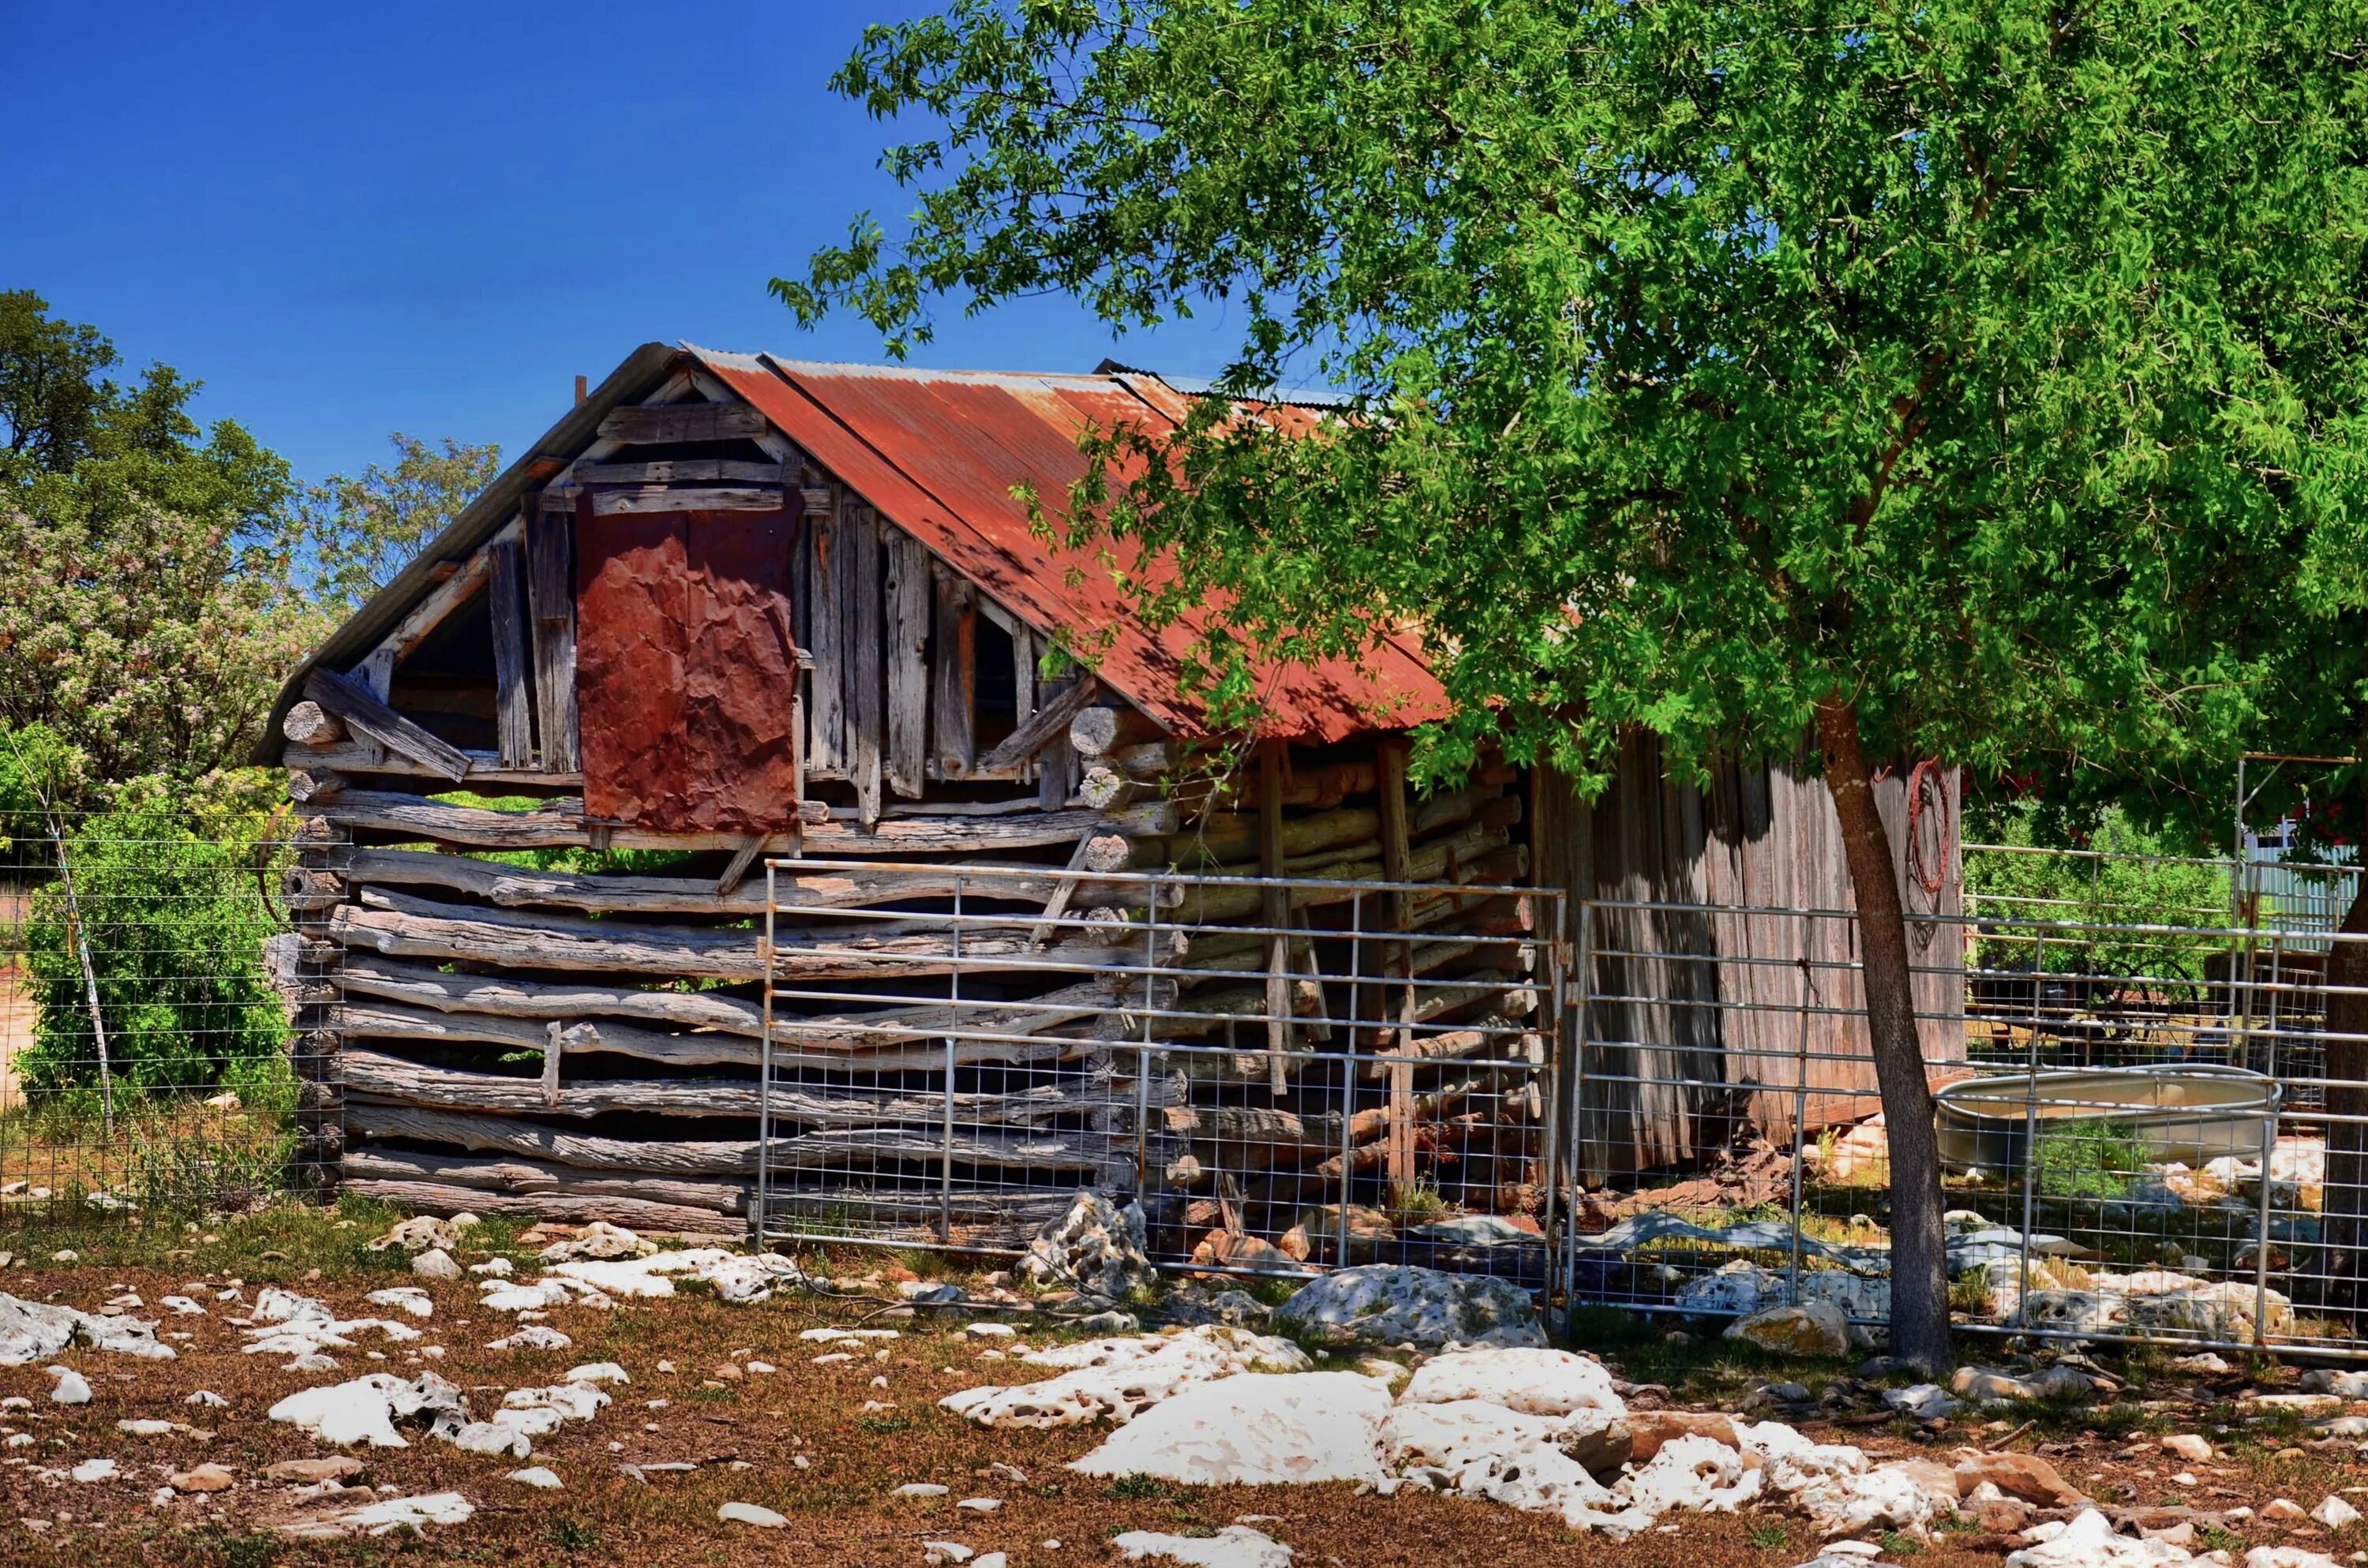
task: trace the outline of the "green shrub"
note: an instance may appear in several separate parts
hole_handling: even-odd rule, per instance
[[[162,810],[131,810],[89,818],[66,841],[81,930],[95,974],[112,1076],[121,1088],[192,1088],[273,1084],[281,1079],[288,1032],[284,1006],[265,973],[263,943],[275,928],[261,896],[256,867],[238,846],[206,841]],[[65,883],[58,880],[39,890],[26,934],[38,1005],[35,1044],[16,1058],[29,1095],[96,1088],[100,1076],[80,954],[72,937]]]
[[[1998,849],[1967,849],[1964,872],[1970,907],[1982,923],[1975,960],[1985,970],[2029,971],[2038,957],[2042,970],[2052,974],[2146,977],[2168,1000],[2192,1000],[2203,985],[2206,955],[2225,949],[2225,939],[2184,935],[2184,929],[2224,927],[2230,917],[2226,866],[2173,858],[2184,846],[2137,829],[2117,807],[2101,813],[2078,847],[2097,854],[2063,853],[2043,841],[2048,827],[2029,806],[2013,806],[1975,825],[1994,835]],[[2166,934],[2047,930],[2044,945],[2036,939],[2044,922],[2171,927]]]

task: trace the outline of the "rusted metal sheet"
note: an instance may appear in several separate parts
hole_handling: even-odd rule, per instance
[[[1076,438],[1086,423],[1132,421],[1156,430],[1170,428],[1183,403],[1171,390],[1141,377],[965,373],[811,364],[699,350],[707,367],[854,491],[1040,632],[1107,637],[1098,670],[1103,680],[1175,732],[1201,732],[1203,715],[1181,690],[1185,656],[1202,626],[1191,620],[1155,631],[1142,622],[1116,574],[1140,566],[1127,551],[1113,567],[1082,553],[1049,548],[1030,532],[1026,511],[1010,491],[1023,482],[1055,502],[1084,469]],[[1408,726],[1447,712],[1446,694],[1411,642],[1393,637],[1359,666],[1340,660],[1268,671],[1262,735],[1328,743],[1368,731]]]
[[[578,692],[586,813],[654,831],[757,833],[783,829],[795,821],[800,779],[793,722],[795,649],[790,595],[790,558],[798,512],[579,515],[577,546]]]

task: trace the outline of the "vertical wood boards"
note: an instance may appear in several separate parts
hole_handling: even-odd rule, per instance
[[[886,527],[883,539],[886,581],[884,585],[886,721],[885,777],[890,787],[900,798],[917,799],[923,795],[927,767],[929,669],[928,649],[932,618],[931,560],[925,546],[902,530]]]
[[[1082,761],[1064,731],[1037,753],[1038,807],[1050,812],[1064,809],[1076,791],[1082,777]],[[1047,682],[1039,689],[1039,710],[1053,707],[1085,676],[1074,670],[1057,680]]]
[[[1264,1010],[1268,1016],[1267,1028],[1271,1090],[1280,1097],[1289,1089],[1292,1004],[1290,939],[1286,930],[1290,911],[1287,889],[1269,887],[1263,891],[1261,920],[1268,927]],[[1271,740],[1260,743],[1258,849],[1261,878],[1279,878],[1284,873],[1281,840],[1283,775],[1288,756],[1286,743]]]
[[[882,814],[885,731],[885,636],[881,562],[882,547],[880,521],[870,508],[848,506],[840,509],[848,536],[852,640],[847,662],[850,726],[849,770],[856,790],[860,823],[867,832],[876,825]]]
[[[523,516],[526,546],[528,597],[532,617],[532,642],[541,762],[546,772],[575,772],[580,768],[581,758],[576,692],[575,604],[574,595],[572,547],[575,517],[589,514],[589,498],[579,498],[577,514],[544,513],[538,492],[529,494]]]
[[[951,779],[968,777],[975,759],[974,701],[976,625],[975,589],[966,581],[940,568],[932,571],[935,597],[935,633],[932,656],[935,689],[931,705],[936,764],[942,777]]]
[[[1389,882],[1407,881],[1410,855],[1409,817],[1406,795],[1407,750],[1404,742],[1394,738],[1381,742],[1376,757],[1383,876]],[[1385,1166],[1388,1179],[1402,1188],[1414,1180],[1413,1037],[1409,1028],[1397,1029],[1388,1049],[1399,1058],[1388,1063]],[[1392,929],[1404,932],[1411,926],[1411,899],[1403,890],[1391,892],[1388,902]],[[1411,978],[1411,950],[1406,943],[1392,942],[1386,961],[1392,972]],[[1411,983],[1399,987],[1400,1018],[1412,1020],[1417,1001]]]
[[[810,728],[806,767],[815,777],[846,778],[849,756],[846,697],[851,629],[847,612],[850,607],[851,552],[843,517],[833,510],[806,513],[806,531],[811,540],[810,625],[803,633],[813,659],[806,709]]]
[[[1037,653],[1034,636],[1029,626],[1014,620],[1010,627],[1013,658],[1014,693],[1014,727],[1024,726],[1036,710]],[[1021,776],[1023,781],[1028,778],[1034,763],[1023,765]]]
[[[531,656],[525,598],[524,549],[517,540],[498,539],[486,547],[489,560],[488,599],[495,682],[497,749],[501,764],[505,768],[527,768],[533,764],[534,739],[530,687]]]

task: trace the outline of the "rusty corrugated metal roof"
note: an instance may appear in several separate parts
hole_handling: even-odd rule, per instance
[[[1034,537],[1013,487],[1025,483],[1055,502],[1085,470],[1076,439],[1087,422],[1165,425],[1182,415],[1183,397],[1153,377],[1120,372],[1076,375],[960,372],[815,363],[692,349],[708,368],[852,490],[1039,631],[1104,632],[1098,672],[1108,684],[1170,728],[1190,734],[1202,729],[1202,714],[1182,689],[1183,660],[1199,629],[1187,623],[1155,630],[1141,620],[1110,565]],[[1329,743],[1365,731],[1405,727],[1446,713],[1446,694],[1417,652],[1405,640],[1389,639],[1357,666],[1344,661],[1269,668],[1260,706],[1262,734]]]

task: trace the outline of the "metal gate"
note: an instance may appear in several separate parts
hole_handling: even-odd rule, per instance
[[[1066,871],[1060,867],[798,859],[768,861],[764,1051],[756,1226],[760,1237],[1010,1252],[1090,1187],[1144,1209],[1148,1250],[1160,1264],[1235,1273],[1292,1272],[1379,1259],[1507,1274],[1542,1289],[1551,1277],[1564,900],[1537,887]]]

